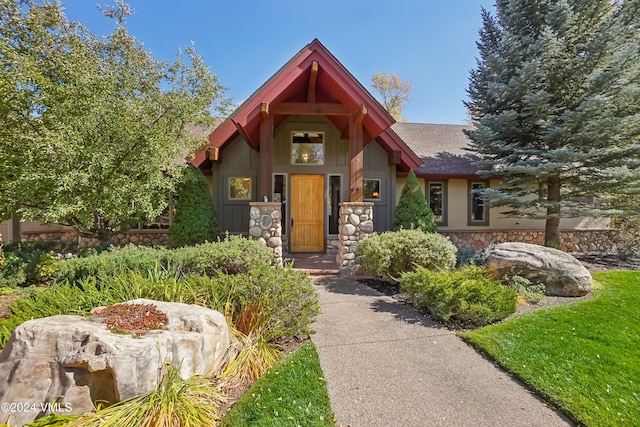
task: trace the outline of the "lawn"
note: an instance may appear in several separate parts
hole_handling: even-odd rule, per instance
[[[256,382],[235,404],[223,421],[222,426],[230,427],[259,426],[335,426],[326,386],[315,347],[312,342],[308,341],[294,353],[282,362],[275,366]]]
[[[580,424],[592,427],[603,426],[640,426],[640,272],[614,271],[594,274],[597,286],[592,299],[563,306],[543,309],[507,322],[459,334],[462,338],[495,360],[505,369],[521,380]]]

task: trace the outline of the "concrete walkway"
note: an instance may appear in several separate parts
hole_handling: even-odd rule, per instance
[[[550,408],[518,382],[486,360],[451,332],[405,306],[354,280],[335,276],[321,276],[314,279],[323,311],[312,328],[316,331],[311,337],[317,348],[334,412],[339,426],[393,427],[426,426],[510,426],[546,427],[573,425],[569,420]]]

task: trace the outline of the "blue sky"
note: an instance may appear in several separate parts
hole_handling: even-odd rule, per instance
[[[371,90],[370,79],[374,72],[394,73],[415,85],[410,100],[404,107],[404,118],[410,122],[464,124],[467,118],[462,100],[466,98],[469,70],[475,66],[476,42],[481,24],[481,6],[493,11],[493,0],[393,0],[237,0],[228,2],[211,0],[128,0],[137,13],[128,19],[129,30],[155,57],[169,61],[174,59],[178,48],[183,48],[193,41],[197,51],[228,90],[227,95],[237,104],[248,97],[289,59],[314,38],[318,38],[364,86]],[[63,0],[68,18],[82,22],[97,35],[112,32],[113,22],[102,15],[93,0]],[[102,4],[112,4],[111,0],[97,0]]]

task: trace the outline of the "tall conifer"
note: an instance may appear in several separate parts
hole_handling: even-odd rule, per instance
[[[479,174],[486,177],[499,175],[503,180],[499,187],[485,190],[493,206],[509,206],[508,215],[546,220],[545,245],[558,244],[560,217],[608,216],[628,207],[616,202],[640,191],[640,37],[640,1],[584,0],[497,0],[495,15],[482,10],[483,23],[478,43],[479,55],[476,68],[471,71],[467,106],[475,128],[467,133],[471,140],[471,150],[481,157]]]

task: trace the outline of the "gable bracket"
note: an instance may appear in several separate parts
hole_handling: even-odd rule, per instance
[[[243,138],[249,145],[255,149],[259,147],[249,138],[248,134],[244,128],[241,124],[232,119],[230,119],[240,134]]]
[[[309,81],[307,89],[307,93],[306,102],[309,103],[316,103],[316,85],[317,77],[319,69],[319,65],[317,61],[313,60],[310,71]]]

